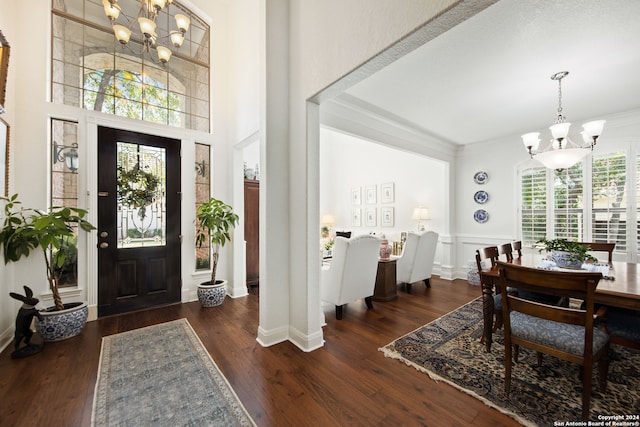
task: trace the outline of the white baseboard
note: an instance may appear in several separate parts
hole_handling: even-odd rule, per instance
[[[285,341],[289,339],[288,329],[287,325],[282,327],[269,330],[267,330],[261,327],[258,328],[258,336],[256,340],[260,344],[264,347],[268,347]]]
[[[319,331],[310,335],[306,335],[294,328],[290,328],[290,341],[304,352],[310,352],[317,349],[322,347],[324,344],[323,334],[322,330]]]
[[[15,330],[14,328],[8,328],[1,334],[0,335],[0,352],[4,351],[5,348],[9,345],[13,343]]]

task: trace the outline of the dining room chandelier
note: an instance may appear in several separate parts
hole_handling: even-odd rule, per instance
[[[139,2],[139,8],[136,17],[127,16],[123,11],[117,0],[102,0],[104,11],[111,23],[116,38],[124,48],[130,41],[133,29],[137,22],[140,33],[135,35],[142,45],[141,51],[135,54],[143,55],[146,51],[154,62],[166,64],[173,53],[165,44],[169,42],[177,49],[182,45],[185,33],[189,30],[190,19],[182,14],[174,14],[177,29],[160,36],[156,32],[157,26],[157,19],[161,11],[166,8],[168,14],[169,7],[173,0],[120,0],[121,4],[127,2]],[[152,54],[154,48],[157,55],[157,61]]]
[[[568,135],[571,123],[565,121],[562,106],[562,79],[568,75],[569,71],[562,71],[552,75],[551,79],[558,82],[558,103],[557,116],[555,124],[549,127],[552,137],[549,144],[542,150],[538,150],[540,143],[539,132],[533,132],[525,134],[521,136],[524,144],[531,157],[536,159],[549,169],[561,170],[569,168],[586,156],[592,151],[603,130],[605,120],[596,120],[582,124],[583,129],[582,133],[583,143],[582,145],[575,144]]]

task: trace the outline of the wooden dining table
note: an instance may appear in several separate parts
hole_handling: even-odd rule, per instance
[[[640,270],[638,264],[614,261],[606,278],[602,278],[599,282],[594,295],[595,303],[600,305],[631,309],[640,311]],[[499,269],[495,266],[481,272],[480,276],[482,288],[484,326],[482,340],[486,347],[486,351],[490,352],[492,340],[494,312],[494,289],[499,278]],[[541,264],[541,255],[524,254],[519,258],[514,258],[513,263],[524,266],[534,268]]]

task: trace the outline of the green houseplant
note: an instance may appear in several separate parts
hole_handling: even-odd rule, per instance
[[[580,268],[583,262],[590,261],[596,261],[598,260],[587,252],[590,250],[589,246],[577,242],[562,238],[557,238],[555,239],[542,239],[537,242],[539,246],[539,252],[546,251],[551,253],[552,260],[560,267],[571,268]]]
[[[203,306],[209,306],[218,305],[222,303],[226,294],[226,285],[221,281],[217,281],[216,277],[220,248],[224,246],[227,242],[231,240],[230,231],[239,223],[239,217],[233,211],[232,207],[215,198],[211,198],[206,202],[201,205],[198,209],[196,217],[198,226],[196,236],[196,244],[199,248],[206,242],[211,243],[212,260],[211,277],[210,281],[199,285],[198,292],[198,296]]]
[[[63,304],[59,289],[60,280],[73,258],[78,255],[74,244],[75,236],[73,225],[77,225],[78,229],[88,232],[96,228],[85,219],[87,211],[82,209],[71,207],[53,207],[46,211],[23,207],[18,198],[18,193],[8,198],[1,197],[0,200],[4,201],[4,221],[0,230],[0,246],[6,263],[19,261],[23,257],[28,257],[32,251],[41,250],[44,258],[45,268],[47,278],[54,302],[54,306],[44,311],[49,313],[69,309],[74,305],[81,305],[82,303]]]

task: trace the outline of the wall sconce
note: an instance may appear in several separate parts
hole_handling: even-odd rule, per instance
[[[66,166],[72,173],[76,173],[78,169],[79,164],[78,147],[78,143],[73,143],[69,146],[59,145],[54,141],[53,146],[53,163],[64,162]]]
[[[205,177],[206,164],[204,160],[200,161],[202,162],[195,162],[195,170],[197,175],[203,177]]]
[[[425,231],[426,229],[425,225],[423,221],[431,219],[430,218],[429,212],[428,208],[420,206],[420,207],[416,208],[413,210],[412,219],[417,220],[418,220],[418,231]]]

